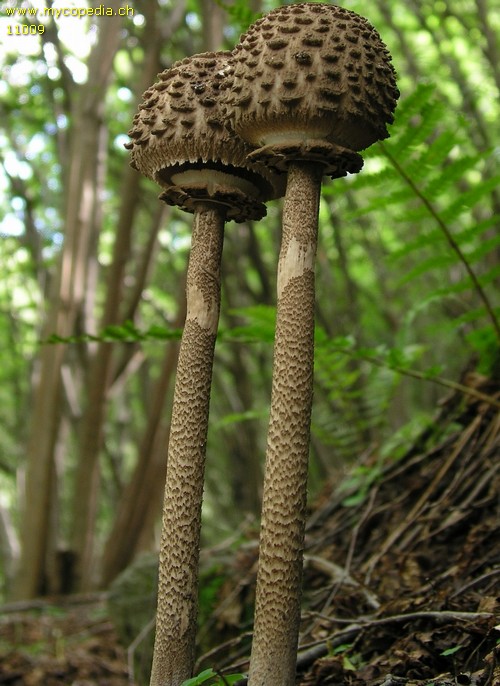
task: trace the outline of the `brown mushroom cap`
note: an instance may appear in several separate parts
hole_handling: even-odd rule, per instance
[[[220,203],[228,207],[228,218],[240,221],[250,218],[259,218],[266,213],[262,203],[283,193],[283,183],[269,170],[247,161],[247,156],[252,149],[232,131],[219,88],[229,72],[229,52],[205,53],[186,58],[159,74],[159,80],[145,92],[129,134],[132,141],[125,146],[131,150],[131,165],[166,189],[161,197],[169,204],[178,205],[188,211],[194,211],[196,201],[205,200]]]
[[[243,36],[233,52],[234,71],[227,80],[227,99],[234,108],[234,127],[238,134],[254,146],[281,145],[317,139],[355,151],[361,150],[388,136],[386,124],[393,122],[393,114],[399,94],[389,52],[375,29],[367,20],[353,12],[334,5],[305,3],[279,7],[253,24]]]

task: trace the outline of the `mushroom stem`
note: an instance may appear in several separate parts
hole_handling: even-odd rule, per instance
[[[311,407],[313,391],[315,286],[314,281],[314,265],[317,242],[319,201],[322,171],[321,165],[304,162],[290,163],[283,212],[283,235],[278,267],[277,312],[270,422],[267,445],[254,630],[249,677],[249,686],[290,686],[295,683],[295,671],[300,615],[302,568],[306,506]]]
[[[150,686],[178,686],[192,675],[194,660],[198,602],[198,574],[201,514],[209,407],[214,352],[220,309],[220,269],[222,253],[225,210],[211,203],[197,203],[194,216],[192,244],[187,276],[187,315],[180,347],[174,395],[169,444],[160,554],[157,623]]]

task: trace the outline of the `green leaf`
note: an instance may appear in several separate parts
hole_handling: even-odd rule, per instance
[[[233,24],[235,23],[239,25],[240,31],[244,31],[251,24],[261,17],[262,13],[254,12],[249,5],[246,0],[238,0],[232,4],[227,3],[222,0],[215,0],[216,4],[227,12],[231,18]]]
[[[347,644],[342,644],[335,647],[331,653],[331,654],[336,655],[340,654],[348,650],[352,647],[353,643],[345,643]]]
[[[245,678],[245,675],[240,673],[221,676],[211,668],[207,669],[196,676],[183,682],[181,686],[199,686],[210,683],[210,686],[224,686],[227,684],[231,686],[241,679]]]
[[[449,656],[454,654],[463,648],[463,646],[455,646],[453,647],[445,650],[440,653],[441,656]]]
[[[342,661],[344,670],[351,671],[355,671],[356,669],[355,665],[353,663],[348,656],[349,655],[344,655]]]
[[[212,668],[205,670],[195,677],[187,680],[182,683],[182,686],[199,686],[205,683],[210,679],[217,676],[217,675]]]
[[[259,410],[249,410],[239,413],[233,413],[225,415],[221,420],[217,422],[214,426],[218,428],[224,427],[235,424],[240,423],[244,421],[249,421],[257,419],[262,419],[266,417],[268,413],[267,407]]]
[[[229,675],[224,676],[225,681],[231,686],[237,682],[238,681],[245,678],[247,676],[238,672],[237,674]],[[221,680],[220,686],[223,686],[224,681],[223,683]]]
[[[490,375],[500,360],[500,350],[496,333],[490,325],[470,332],[467,336],[468,341],[479,355],[478,371],[485,375]]]
[[[173,340],[180,339],[182,336],[182,329],[170,329],[166,327],[162,327],[158,325],[153,325],[144,333],[143,338],[146,339]]]
[[[246,323],[239,326],[235,326],[230,329],[221,330],[218,337],[222,340],[245,342],[261,342],[272,343],[274,338],[276,315],[276,308],[272,306],[261,305],[251,306],[252,307],[240,308],[231,310],[230,314],[246,320]]]

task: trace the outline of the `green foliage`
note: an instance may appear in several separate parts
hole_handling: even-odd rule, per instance
[[[205,570],[201,570],[199,588],[199,616],[198,620],[200,628],[210,619],[215,608],[219,592],[226,578],[224,570],[221,566],[213,566]]]
[[[476,309],[474,318],[489,316],[498,333],[498,307],[488,310],[489,298],[482,288],[499,277],[499,267],[494,257],[500,244],[500,234],[491,234],[491,229],[500,223],[500,214],[482,203],[500,186],[500,173],[489,169],[493,150],[489,149],[471,154],[464,151],[470,137],[469,127],[464,118],[451,119],[444,102],[438,95],[434,86],[423,84],[399,105],[390,141],[375,146],[366,153],[367,168],[351,185],[353,189],[369,189],[366,202],[350,214],[352,218],[377,215],[399,207],[395,218],[400,239],[391,252],[391,263],[408,265],[410,257],[414,263],[403,269],[403,275],[398,282],[399,286],[427,277],[433,283],[435,273],[441,276],[453,270],[458,270],[452,284],[438,285],[424,295],[427,300],[442,299],[471,290],[482,300],[486,307]],[[457,186],[461,189],[450,202],[449,192]],[[369,173],[376,162],[377,172]]]
[[[477,367],[478,371],[486,376],[491,376],[497,379],[500,375],[500,351],[495,333],[491,327],[485,327],[471,331],[466,338],[478,355],[478,360]]]
[[[347,479],[343,481],[340,488],[340,492],[345,491],[349,494],[342,500],[342,504],[346,507],[356,507],[365,500],[372,486],[381,478],[383,469],[381,462],[371,466],[367,466],[361,465],[354,468]]]
[[[440,655],[445,656],[449,656],[454,654],[463,648],[463,646],[455,646],[450,648],[446,649],[440,653]]]
[[[276,316],[276,309],[274,306],[260,305],[255,305],[249,307],[234,309],[229,314],[244,320],[244,323],[240,326],[234,326],[230,329],[221,329],[220,336],[222,340],[233,341],[237,341],[242,343],[263,342],[272,343],[274,339]]]
[[[202,672],[197,676],[183,682],[182,686],[200,686],[204,684],[208,686],[229,686],[244,678],[244,674],[236,674],[224,676],[210,668]]]
[[[109,325],[97,334],[90,334],[86,333],[75,336],[63,337],[53,333],[47,340],[40,342],[43,344],[75,344],[93,342],[114,343],[112,342],[132,343],[149,340],[179,340],[182,334],[182,330],[163,327],[156,324],[151,325],[147,330],[142,331],[131,321],[127,321],[121,325]]]
[[[251,24],[262,16],[262,13],[254,12],[246,0],[237,0],[231,3],[227,3],[222,0],[214,0],[218,6],[225,10],[230,18],[232,25],[237,27],[242,34],[248,27]]]

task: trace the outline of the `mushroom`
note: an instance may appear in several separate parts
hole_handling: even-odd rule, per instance
[[[197,618],[198,570],[201,514],[210,393],[214,351],[220,307],[220,269],[225,219],[239,221],[261,218],[265,213],[265,201],[283,192],[283,185],[273,171],[258,172],[258,164],[246,161],[251,148],[230,130],[219,92],[222,80],[227,76],[229,53],[205,53],[181,60],[159,75],[159,81],[146,91],[130,132],[131,165],[163,186],[162,200],[194,214],[192,243],[187,276],[187,314],[180,348],[171,421],[160,555],[157,617],[151,686],[177,686],[190,677],[193,667]]]
[[[339,177],[360,171],[363,161],[359,151],[388,136],[386,125],[391,122],[399,93],[389,53],[373,26],[364,18],[335,5],[305,3],[278,7],[250,27],[233,51],[233,70],[226,81],[226,96],[236,132],[251,145],[259,147],[249,157],[288,175],[283,211],[283,229],[277,280],[277,312],[271,409],[267,444],[254,630],[249,679],[250,686],[289,686],[294,684],[299,625],[310,427],[313,383],[314,329],[314,265],[317,241],[319,196],[322,176]]]

